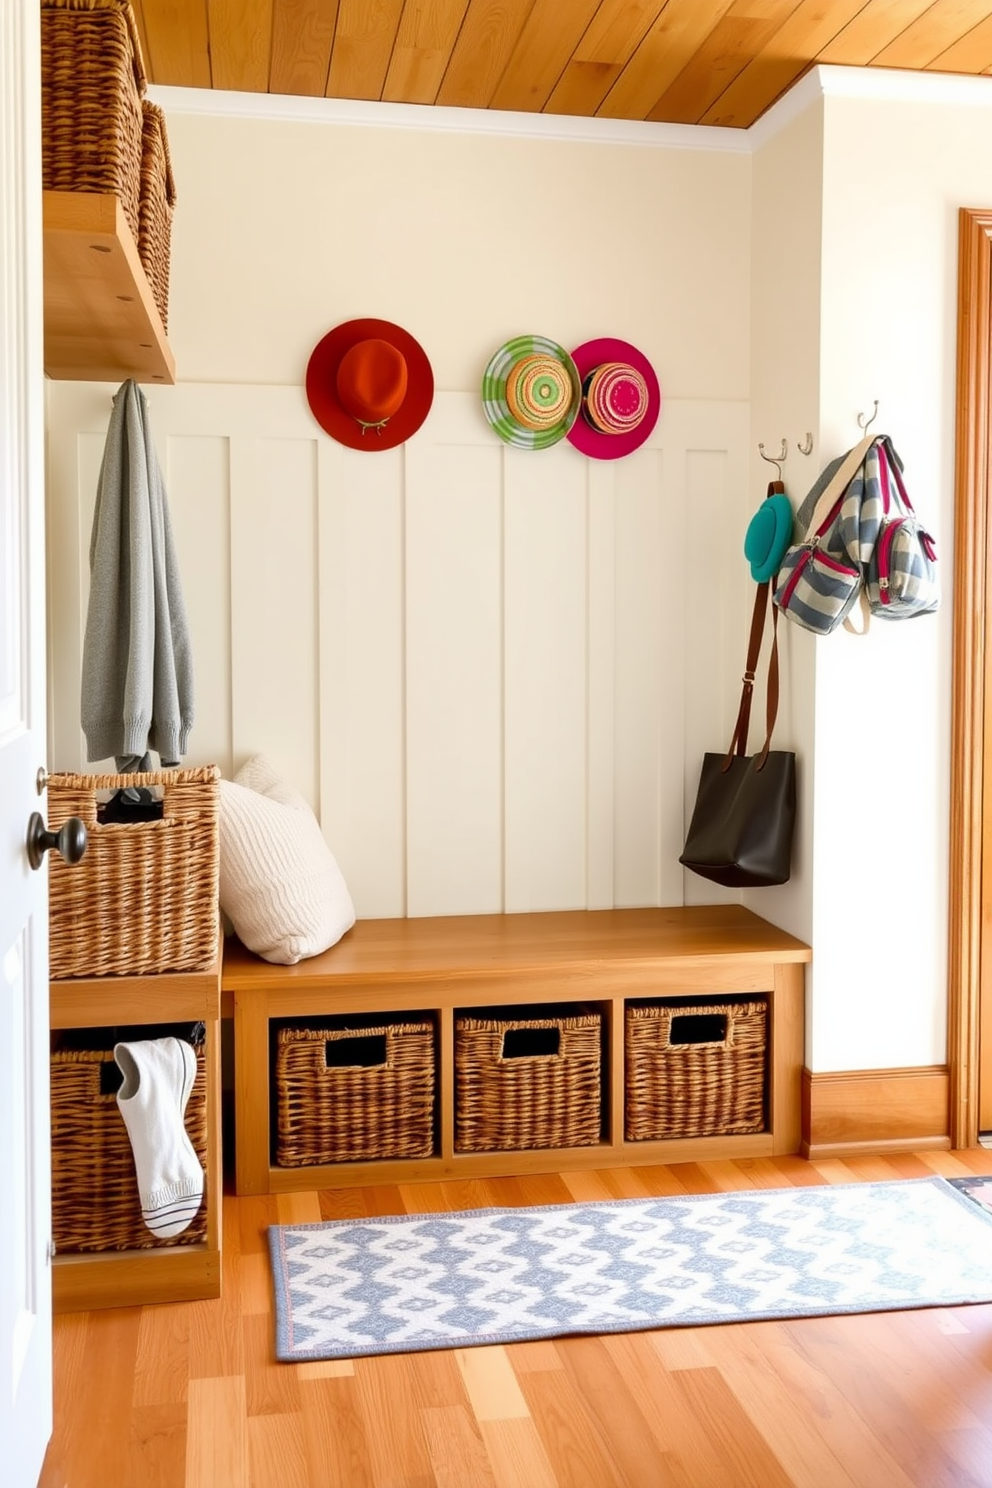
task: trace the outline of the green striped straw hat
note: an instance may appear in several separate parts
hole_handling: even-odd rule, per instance
[[[534,450],[547,448],[566,437],[576,418],[581,404],[581,381],[573,360],[564,348],[548,338],[536,335],[524,335],[510,340],[497,350],[486,367],[482,385],[483,408],[488,421],[503,440],[515,447]]]

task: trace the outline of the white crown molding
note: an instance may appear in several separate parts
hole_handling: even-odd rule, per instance
[[[204,116],[455,133],[469,133],[599,144],[621,144],[645,147],[749,153],[748,133],[742,129],[488,110],[343,99],[305,97],[151,85],[147,96],[169,114],[187,113]]]
[[[152,85],[147,94],[169,114],[194,114],[202,116],[498,136],[658,148],[752,153],[823,98],[992,107],[992,78],[848,66],[814,66],[749,129],[420,105],[360,100],[306,97]]]
[[[821,65],[814,67],[746,131],[750,149],[759,148],[820,99],[854,99],[887,103],[898,102],[916,105],[942,105],[992,107],[992,77],[959,75],[865,67]]]
[[[824,95],[828,97],[858,98],[887,102],[905,102],[917,105],[931,104],[987,107],[992,105],[992,77],[839,66],[823,66],[816,69]]]

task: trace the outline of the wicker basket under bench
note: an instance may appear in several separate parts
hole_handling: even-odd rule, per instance
[[[434,1149],[435,1103],[435,1033],[432,1019],[412,1016],[388,1019],[340,1018],[315,1027],[285,1027],[275,1030],[274,1064],[276,1091],[276,1163],[281,1167],[302,1167],[335,1162],[430,1156]]]
[[[50,982],[50,1022],[53,1050],[53,1141],[61,1148],[53,1157],[53,1212],[56,1248],[53,1267],[53,1304],[56,1312],[212,1298],[220,1295],[222,1162],[220,1118],[220,1006],[221,954],[219,936],[211,963],[206,968],[165,974],[67,978]],[[125,1027],[129,1037],[160,1037],[163,1025],[182,1036],[201,1023],[205,1034],[198,1048],[198,1075],[186,1113],[186,1128],[205,1168],[205,1186],[201,1210],[188,1233],[171,1243],[149,1243],[130,1173],[130,1145],[113,1094],[100,1092],[99,1068],[112,1059],[112,1031]],[[88,1117],[93,1120],[90,1157],[107,1159],[103,1172],[93,1174],[92,1206],[108,1201],[104,1212],[86,1214],[85,1174],[71,1171],[80,1142],[85,1142]],[[90,1111],[69,1112],[69,1102],[87,1105]],[[80,1043],[91,1043],[94,1052],[78,1052]],[[80,1038],[80,1030],[93,1030],[90,1038]]]
[[[799,1151],[804,982],[809,947],[739,905],[359,921],[335,948],[294,966],[272,966],[230,941],[224,949],[222,1008],[234,1025],[236,1191],[241,1194],[311,1190],[325,1187],[503,1175],[789,1153]],[[326,1021],[431,1024],[436,1072],[431,1147],[423,1154],[381,1140],[374,1153],[320,1161],[279,1160],[279,1110],[287,1096],[275,1063],[279,1029],[313,1030],[318,1035]],[[638,1097],[625,1069],[625,1022],[631,1007],[663,1005],[675,999],[706,1010],[753,1002],[764,1014],[758,1126],[749,1102],[749,1129],[627,1139],[628,1102]],[[734,1040],[721,1025],[722,1039],[692,1037],[691,1059],[703,1088],[737,1078]],[[520,1051],[505,1046],[505,1032],[529,1025],[564,1030],[575,1019],[596,1041],[573,1049],[562,1036],[554,1050],[539,1043],[509,1070]],[[484,1050],[470,1052],[463,1040],[481,1024]],[[573,1070],[549,1068],[554,1059],[578,1062]],[[465,1076],[477,1087],[469,1100]],[[497,1093],[506,1078],[514,1087]]]
[[[170,1024],[71,1032],[61,1039],[55,1034],[50,1061],[52,1168],[52,1231],[57,1255],[160,1248],[204,1242],[208,1210],[205,1202],[185,1231],[173,1240],[158,1240],[143,1222],[132,1146],[116,1099],[121,1077],[114,1055],[115,1042],[175,1036],[191,1044],[196,1054],[197,1068],[183,1123],[201,1167],[207,1160],[206,1065],[203,1041],[193,1036],[196,1025]]]

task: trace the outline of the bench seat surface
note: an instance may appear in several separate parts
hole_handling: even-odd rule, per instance
[[[421,979],[500,974],[519,976],[522,972],[603,963],[674,962],[729,958],[781,963],[810,961],[809,946],[740,905],[679,907],[359,920],[334,948],[291,966],[275,966],[246,950],[235,938],[225,944],[222,986],[231,993],[290,983],[299,990],[330,984],[343,985],[387,978],[392,982],[414,982]]]

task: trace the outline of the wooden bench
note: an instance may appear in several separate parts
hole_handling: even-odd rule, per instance
[[[225,950],[222,975],[223,1007],[234,1023],[236,1190],[241,1195],[351,1185],[403,1182],[791,1153],[800,1149],[801,1074],[804,1052],[804,968],[812,956],[808,946],[738,905],[359,921],[335,948],[293,966],[272,966],[231,941]],[[360,1015],[415,1012],[431,1013],[438,1031],[438,1136],[433,1156],[279,1168],[272,1159],[272,1020],[306,1020],[339,1013]],[[454,1033],[457,1009],[579,1003],[596,1005],[603,1014],[603,1138],[597,1145],[509,1152],[459,1152],[455,1150]],[[758,993],[768,998],[767,1118],[764,1131],[633,1143],[624,1139],[624,1017],[626,999],[705,998]]]

